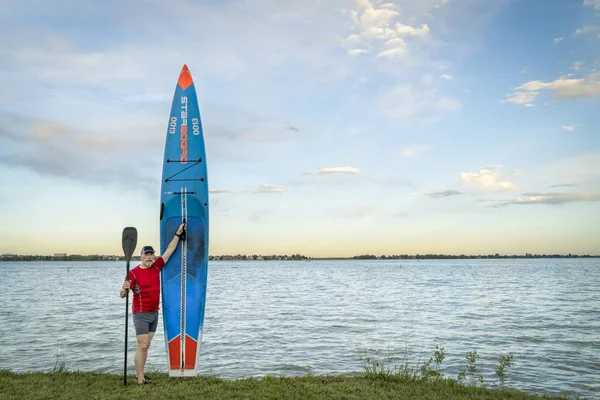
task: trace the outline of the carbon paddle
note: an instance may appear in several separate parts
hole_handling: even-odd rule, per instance
[[[123,229],[122,238],[122,247],[124,252],[126,263],[126,280],[129,280],[129,276],[130,262],[132,256],[135,250],[137,243],[137,232],[136,228],[132,227],[127,227]],[[127,383],[127,354],[128,332],[128,306],[129,290],[127,290],[126,295],[126,300],[125,327],[125,334],[124,357],[124,375],[123,373],[124,385],[128,384]]]

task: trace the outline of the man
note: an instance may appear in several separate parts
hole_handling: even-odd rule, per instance
[[[177,247],[180,239],[185,230],[185,221],[179,227],[172,240],[162,256],[155,257],[155,252],[152,246],[144,246],[141,251],[141,263],[129,271],[128,279],[124,281],[120,294],[121,298],[125,297],[130,288],[133,289],[132,313],[137,339],[137,347],[135,355],[135,363],[137,380],[139,384],[147,384],[148,382],[144,375],[144,368],[147,358],[148,349],[157,328],[160,297],[160,272]]]

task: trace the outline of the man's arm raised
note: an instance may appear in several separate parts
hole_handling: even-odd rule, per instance
[[[185,230],[185,228],[186,222],[182,223],[162,256],[165,262],[166,263],[172,254],[176,249],[182,234]]]

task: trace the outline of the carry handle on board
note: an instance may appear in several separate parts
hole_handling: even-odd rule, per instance
[[[123,229],[122,238],[122,247],[124,252],[126,263],[126,280],[129,280],[130,261],[137,244],[137,230],[133,227],[127,227]],[[125,334],[124,357],[124,374],[123,372],[124,385],[127,385],[127,353],[128,331],[128,309],[129,289],[126,293]]]
[[[183,218],[183,223],[186,224],[183,229],[180,239],[180,240],[185,241],[186,239],[186,234],[187,228],[186,230],[187,225],[186,218]]]

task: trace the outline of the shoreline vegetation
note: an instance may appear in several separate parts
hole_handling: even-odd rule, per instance
[[[119,374],[73,371],[68,370],[63,362],[58,362],[51,372],[15,372],[8,370],[0,370],[0,396],[4,399],[61,399],[100,398],[123,399],[134,398],[157,399],[204,398],[225,399],[349,399],[371,400],[384,398],[407,399],[463,399],[467,398],[488,399],[570,399],[566,395],[529,393],[506,387],[505,382],[507,368],[514,368],[513,353],[508,353],[497,358],[495,373],[499,383],[493,388],[486,388],[483,376],[478,367],[479,356],[476,351],[466,353],[464,364],[456,378],[445,377],[441,365],[446,355],[443,347],[437,346],[431,357],[420,365],[409,366],[405,358],[398,366],[393,363],[400,358],[389,356],[382,360],[366,356],[361,359],[364,373],[334,376],[328,375],[316,376],[311,374],[292,377],[266,375],[260,378],[244,378],[233,380],[202,376],[182,379],[170,378],[166,372],[146,371],[151,385],[138,385],[133,374],[128,374],[126,387],[123,383],[123,376]]]
[[[407,254],[397,255],[382,255],[366,254],[349,257],[311,257],[300,254],[286,255],[244,255],[240,254],[234,255],[213,255],[209,256],[209,261],[295,261],[346,260],[420,260],[443,259],[525,259],[552,258],[600,258],[600,255],[579,254],[536,254],[532,253],[507,255],[497,254],[479,255],[420,254],[412,255]],[[23,255],[8,253],[0,254],[0,261],[125,261],[124,255],[104,255],[96,254],[86,255],[59,253],[52,255]],[[130,259],[133,261],[140,261],[139,255],[135,255]]]

